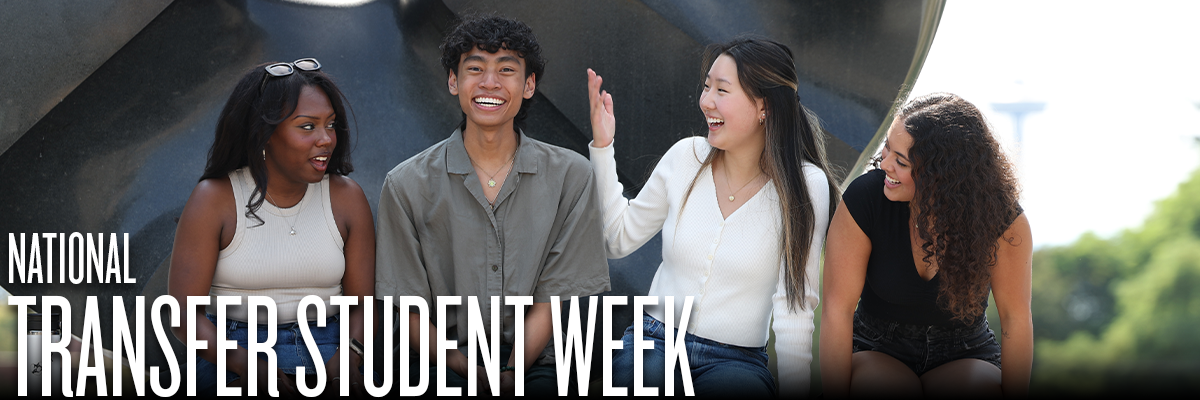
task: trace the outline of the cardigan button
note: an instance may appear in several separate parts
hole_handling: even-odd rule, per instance
[[[494,265],[491,266],[492,271],[494,271],[494,272],[498,270],[498,266]]]

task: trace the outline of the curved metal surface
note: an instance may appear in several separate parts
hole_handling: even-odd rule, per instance
[[[172,1],[168,0],[91,0],[83,7],[77,2],[67,0],[7,1],[0,1],[0,42],[4,44],[0,56],[0,65],[5,66],[5,73],[0,78],[0,153],[5,150],[159,14]]]
[[[364,189],[374,212],[384,174],[398,163],[446,137],[461,117],[457,100],[448,94],[439,61],[441,37],[458,13],[495,11],[525,21],[535,30],[549,63],[530,114],[528,135],[584,153],[590,134],[587,115],[585,67],[599,70],[617,101],[619,170],[626,185],[635,191],[661,154],[679,138],[704,132],[704,121],[696,107],[702,45],[749,31],[784,41],[796,53],[804,103],[818,113],[832,139],[830,153],[838,164],[849,170],[883,124],[903,84],[914,79],[940,15],[940,0],[871,3],[766,1],[738,7],[725,2],[673,0],[497,3],[468,0],[373,1],[357,7],[332,8],[264,0],[222,0],[209,2],[178,1],[169,6],[0,155],[0,186],[7,188],[0,206],[3,232],[129,232],[132,284],[4,284],[4,288],[16,295],[63,295],[76,305],[73,332],[81,332],[84,296],[165,295],[166,272],[177,218],[203,168],[219,111],[238,77],[254,64],[315,56],[335,78],[352,104],[357,135],[353,136],[355,172],[351,175]],[[610,261],[614,295],[644,295],[661,256],[657,238],[628,258]],[[101,301],[102,322],[112,311]]]

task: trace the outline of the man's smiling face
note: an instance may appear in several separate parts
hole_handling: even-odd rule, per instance
[[[525,77],[525,61],[513,50],[501,49],[493,54],[476,47],[460,56],[460,61],[457,73],[450,72],[448,82],[450,94],[458,96],[461,108],[466,115],[467,129],[493,130],[508,126],[510,130],[515,116],[519,113],[522,102],[534,95],[536,76]]]

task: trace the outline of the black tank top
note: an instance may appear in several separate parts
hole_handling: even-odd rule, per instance
[[[918,273],[914,264],[908,225],[910,212],[907,202],[892,202],[883,194],[885,172],[878,170],[873,170],[855,179],[843,194],[843,200],[848,211],[861,229],[869,238],[872,246],[859,307],[860,311],[868,313],[877,318],[915,325],[963,326],[962,322],[954,320],[952,313],[936,305],[941,272],[926,282]],[[988,300],[986,295],[980,300],[986,310]]]

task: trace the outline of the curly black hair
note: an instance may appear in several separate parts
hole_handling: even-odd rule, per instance
[[[898,110],[897,116],[913,140],[909,151],[916,191],[912,203],[918,211],[914,217],[925,254],[923,259],[927,265],[936,259],[940,279],[938,303],[958,320],[968,323],[983,315],[990,286],[991,270],[996,263],[999,240],[1022,211],[1018,203],[1019,189],[1014,168],[993,136],[981,112],[972,104],[956,95],[948,93],[934,93],[911,100]]]
[[[494,15],[469,15],[464,17],[450,30],[440,47],[442,51],[441,63],[447,73],[457,73],[462,54],[470,52],[473,47],[491,53],[495,53],[502,49],[515,51],[525,62],[525,77],[533,76],[542,80],[546,61],[542,58],[540,46],[530,27],[519,21]],[[518,114],[514,117],[514,127],[522,129],[533,99],[527,99],[522,101]],[[465,113],[460,124],[460,129],[465,129]]]

